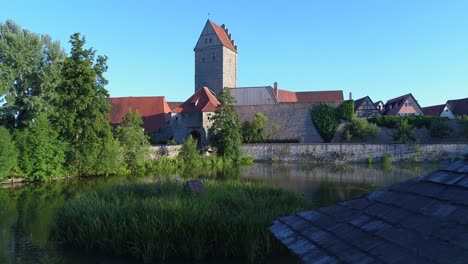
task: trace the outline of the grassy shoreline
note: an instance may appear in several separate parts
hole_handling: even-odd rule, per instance
[[[187,194],[183,190],[183,186],[172,183],[118,185],[81,195],[67,202],[58,210],[55,220],[54,230],[55,238],[62,243],[82,250],[117,255],[129,256],[146,262],[173,257],[180,257],[190,259],[200,259],[208,257],[240,257],[252,261],[265,258],[281,247],[267,230],[273,220],[280,216],[307,210],[306,202],[293,193],[269,187],[262,184],[234,181],[221,182],[205,181],[206,189],[202,195]]]

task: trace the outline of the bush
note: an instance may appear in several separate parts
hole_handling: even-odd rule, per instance
[[[362,139],[364,139],[370,136],[375,136],[379,133],[380,129],[374,124],[368,122],[367,120],[363,119],[353,119],[350,123],[345,126],[345,139],[349,142],[348,138],[354,137],[358,137]]]
[[[265,129],[265,124],[269,123],[268,122],[268,118],[261,113],[257,112],[251,122],[246,121],[242,124],[241,129],[244,144],[245,143],[255,143],[264,142],[264,141],[266,137],[264,129]]]
[[[414,132],[415,128],[413,125],[409,124],[407,119],[401,118],[398,122],[396,128],[396,130],[392,136],[395,143],[402,144],[413,143],[417,140],[414,136]]]
[[[468,116],[464,115],[466,116],[463,116],[457,117],[457,121],[459,125],[460,135],[463,137],[468,138]]]
[[[381,127],[394,128],[396,128],[402,119],[406,120],[409,124],[418,128],[425,126],[430,129],[431,121],[437,119],[441,119],[440,117],[434,116],[430,116],[420,115],[418,116],[385,116],[375,117],[368,119],[368,121],[377,125]]]
[[[197,140],[195,140],[190,134],[189,136],[183,143],[180,151],[178,157],[183,160],[183,162],[187,164],[188,166],[195,165],[200,157],[199,152],[197,148]]]
[[[56,239],[74,247],[86,250],[99,251],[106,254],[131,256],[147,262],[170,257],[179,257],[197,259],[210,256],[217,257],[241,257],[252,261],[267,256],[281,247],[280,243],[275,243],[273,236],[267,231],[272,221],[280,216],[306,210],[305,202],[295,194],[256,183],[227,181],[222,183],[205,182],[205,192],[196,196],[184,193],[183,186],[174,184],[142,184],[120,185],[82,195],[68,201],[58,211],[55,219]]]
[[[339,124],[336,113],[335,108],[325,103],[318,103],[312,107],[311,112],[311,117],[315,128],[318,132],[324,141],[328,143],[333,139],[334,134],[335,134]]]
[[[0,125],[0,181],[7,177],[12,169],[16,166],[17,162],[17,158],[18,154],[9,131],[4,127]]]
[[[431,137],[442,138],[446,138],[450,136],[453,132],[453,130],[449,125],[446,119],[434,119],[431,121],[430,128],[430,135]]]
[[[177,141],[173,138],[172,138],[167,141],[167,145],[178,145]]]
[[[336,109],[336,113],[338,118],[341,119],[348,121],[349,121],[353,120],[355,115],[354,110],[354,101],[352,100],[347,100],[340,104]]]

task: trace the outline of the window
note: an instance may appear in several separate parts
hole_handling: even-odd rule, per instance
[[[405,105],[406,108],[408,106],[408,102],[406,102]]]
[[[212,38],[209,38],[209,43],[212,43]]]
[[[205,58],[202,58],[202,63],[205,63]]]
[[[214,55],[212,58],[213,62],[217,59],[216,58]]]
[[[207,39],[205,39],[205,44],[207,44]]]
[[[178,120],[178,117],[175,117],[175,120]]]

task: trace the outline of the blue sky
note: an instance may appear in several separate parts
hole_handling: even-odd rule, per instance
[[[234,1],[182,0],[165,1],[153,0],[123,1],[83,0],[73,2],[48,0],[34,1],[17,0],[13,1],[2,0],[0,18],[2,23],[9,19],[34,32],[49,35],[55,40],[59,40],[65,49],[69,50],[68,37],[76,31],[86,36],[88,46],[109,57],[107,77],[110,82],[107,87],[112,97],[131,96],[166,96],[167,101],[185,101],[194,91],[194,46],[208,17],[219,25],[226,24],[238,46],[238,86],[253,86],[272,85],[276,80],[280,88],[295,91],[322,90],[343,90],[346,99],[350,91],[355,99],[368,95],[375,101],[386,100],[411,92],[422,106],[441,104],[447,100],[468,97],[468,14],[468,0],[364,0],[256,1],[238,0]]]

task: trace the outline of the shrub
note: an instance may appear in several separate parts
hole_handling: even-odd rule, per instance
[[[167,141],[167,145],[178,145],[177,141],[173,138],[172,138]]]
[[[446,138],[450,136],[453,132],[453,130],[449,125],[446,119],[434,119],[431,121],[430,128],[430,135],[431,137],[442,138]]]
[[[195,140],[190,134],[189,136],[183,143],[180,151],[178,157],[183,160],[183,162],[187,164],[188,166],[193,165],[195,165],[200,157],[199,152],[197,148],[197,140]]]
[[[16,166],[17,162],[17,158],[18,154],[9,131],[4,127],[0,125],[0,181],[7,177],[11,170]]]
[[[265,138],[266,138],[265,131],[265,126],[268,122],[268,118],[261,113],[257,112],[251,122],[246,121],[242,124],[241,129],[244,144],[245,143],[253,143],[264,142]]]
[[[396,129],[396,130],[392,136],[393,140],[396,142],[394,143],[403,144],[412,143],[416,141],[416,139],[414,136],[414,132],[415,128],[413,125],[409,124],[407,119],[400,119],[397,124]]]
[[[382,166],[384,170],[389,170],[391,167],[392,163],[393,155],[384,155],[382,158]]]
[[[345,126],[345,138],[348,137],[347,133],[351,136],[359,137],[360,138],[364,139],[370,136],[375,136],[379,133],[380,129],[374,124],[368,122],[367,120],[363,119],[353,119],[350,123]]]
[[[274,237],[267,231],[272,221],[282,215],[286,215],[306,210],[305,202],[295,194],[256,183],[226,181],[221,183],[205,182],[205,192],[198,196],[184,194],[183,185],[169,184],[141,184],[119,185],[83,195],[68,201],[58,211],[55,219],[56,239],[77,248],[102,252],[107,254],[132,256],[146,262],[171,257],[178,257],[199,259],[207,256],[222,257],[240,257],[253,261],[266,256],[280,248],[280,244],[274,242]]]
[[[348,100],[343,102],[336,108],[336,114],[339,119],[343,119],[344,120],[349,121],[353,120],[355,115],[354,110],[354,101],[352,100]]]
[[[459,125],[460,135],[463,137],[468,138],[468,116],[464,115],[466,116],[463,116],[457,117],[457,121]]]
[[[311,116],[314,126],[324,141],[328,143],[333,139],[334,134],[335,134],[339,124],[335,110],[333,107],[325,103],[318,103],[312,107],[311,112]]]
[[[425,126],[430,129],[431,121],[435,119],[440,119],[440,117],[420,115],[418,116],[385,116],[375,117],[368,119],[368,121],[377,125],[381,127],[394,128],[396,128],[402,119],[407,120],[409,124],[414,126],[418,128]]]

